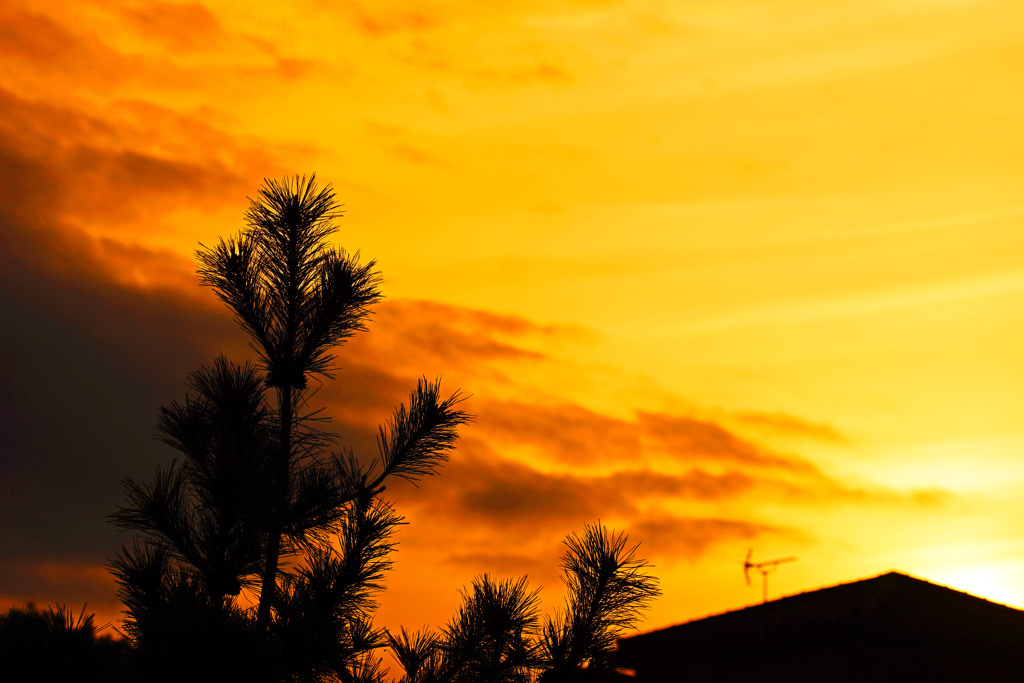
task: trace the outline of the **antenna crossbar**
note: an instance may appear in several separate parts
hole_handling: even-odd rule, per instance
[[[763,603],[768,602],[768,574],[775,571],[781,564],[795,561],[799,558],[793,556],[759,562],[751,562],[753,549],[749,549],[745,560],[743,564],[744,574],[748,587],[750,584],[749,570],[753,569],[762,575]]]

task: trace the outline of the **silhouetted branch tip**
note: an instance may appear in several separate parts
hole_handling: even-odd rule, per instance
[[[459,390],[444,399],[440,398],[440,378],[431,383],[425,378],[421,378],[415,390],[411,393],[408,409],[404,403],[399,405],[390,420],[379,428],[377,442],[383,471],[378,481],[382,482],[386,476],[397,476],[414,483],[422,477],[434,474],[443,463],[447,462],[457,440],[459,426],[472,421],[474,417],[458,407],[465,399]]]

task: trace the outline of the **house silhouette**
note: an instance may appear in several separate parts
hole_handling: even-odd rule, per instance
[[[636,671],[636,683],[824,682],[829,683],[887,682],[1024,682],[1024,612],[958,591],[892,571],[876,577],[808,592],[618,640],[614,665]]]

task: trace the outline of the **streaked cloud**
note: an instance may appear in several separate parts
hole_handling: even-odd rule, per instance
[[[631,530],[637,539],[642,539],[642,552],[656,559],[683,560],[694,561],[713,544],[738,541],[749,542],[765,535],[784,535],[787,531],[770,526],[738,520],[703,518],[660,517],[640,520]]]
[[[744,425],[773,432],[815,439],[830,442],[842,443],[847,441],[846,437],[830,425],[812,422],[782,413],[765,413],[753,411],[741,411],[736,413],[736,417],[740,419]]]
[[[136,6],[119,8],[123,14],[142,34],[159,42],[165,47],[172,50],[215,50],[226,38],[227,34],[218,18],[204,5],[197,3],[152,2]]]

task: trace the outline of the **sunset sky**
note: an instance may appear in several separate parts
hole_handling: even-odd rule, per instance
[[[551,607],[562,598],[557,565],[562,537],[596,520],[628,532],[663,583],[644,630],[759,602],[760,584],[745,585],[741,561],[798,556],[769,579],[774,597],[895,570],[1024,608],[1024,55],[1024,3],[1006,0],[773,0],[424,2],[303,0],[285,3],[6,0],[0,13],[0,605],[65,602],[115,621],[120,609],[105,563],[125,539],[104,521],[123,498],[122,477],[147,478],[174,453],[152,439],[158,407],[183,396],[185,375],[222,351],[238,361],[253,355],[229,314],[195,279],[194,250],[241,229],[243,213],[264,179],[316,172],[346,206],[336,242],[377,261],[386,297],[366,332],[339,350],[340,373],[317,394],[346,445],[371,455],[376,427],[424,374],[471,395],[465,408],[477,416],[441,476],[387,491],[406,521],[377,623],[441,626],[459,603],[458,591],[476,575],[528,576]]]

